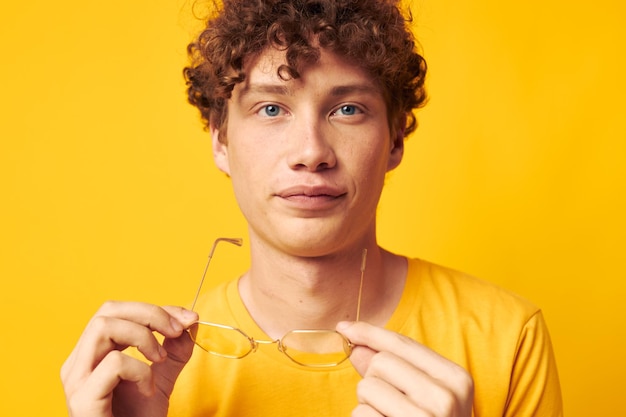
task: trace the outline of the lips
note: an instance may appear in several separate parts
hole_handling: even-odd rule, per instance
[[[347,194],[343,191],[333,187],[322,185],[317,186],[296,186],[287,188],[276,194],[278,197],[285,198],[292,198],[296,197],[309,198],[323,197],[328,198],[337,198]]]
[[[337,204],[337,201],[341,200],[346,194],[346,192],[335,187],[324,185],[318,185],[310,186],[305,184],[286,188],[277,193],[276,196],[280,198],[292,207],[303,210],[321,210],[330,208]]]

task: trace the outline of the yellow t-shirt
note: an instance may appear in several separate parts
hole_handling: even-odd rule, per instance
[[[549,335],[540,310],[528,302],[500,288],[455,271],[420,260],[410,260],[404,293],[386,328],[411,337],[468,370],[474,379],[475,387],[474,417],[517,416],[562,416],[562,403],[557,371]],[[329,369],[305,368],[294,363],[277,350],[276,345],[262,345],[257,351],[242,359],[228,359],[214,356],[196,347],[193,356],[179,377],[172,395],[169,415],[175,417],[210,416],[214,417],[349,416],[356,403],[356,385],[361,378],[348,361]],[[239,328],[256,339],[269,339],[250,316],[240,298],[235,280],[218,287],[205,295],[198,310],[201,320],[230,325]]]

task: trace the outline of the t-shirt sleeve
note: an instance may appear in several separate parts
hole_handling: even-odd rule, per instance
[[[563,416],[563,407],[559,379],[553,350],[548,330],[541,311],[538,311],[527,321],[520,334],[517,346],[515,358],[511,374],[511,380],[505,416],[509,417],[518,416],[526,416],[559,417]]]

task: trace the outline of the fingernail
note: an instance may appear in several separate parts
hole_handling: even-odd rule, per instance
[[[196,313],[190,310],[184,309],[183,308],[182,313],[183,317],[188,320],[195,320],[197,315]]]
[[[173,330],[177,332],[179,332],[183,330],[183,327],[175,318],[171,317],[170,319],[170,323]]]
[[[354,322],[346,321],[342,321],[337,324],[336,329],[339,331],[345,330],[350,327],[353,323]]]

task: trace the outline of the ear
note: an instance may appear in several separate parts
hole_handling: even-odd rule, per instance
[[[211,134],[213,155],[214,161],[219,170],[223,172],[230,177],[230,171],[228,153],[228,148],[226,144],[220,141],[220,130],[212,126],[210,129]]]
[[[404,128],[396,128],[394,132],[393,131],[394,137],[391,146],[388,162],[387,170],[388,172],[396,168],[401,162],[403,158],[404,150]]]

